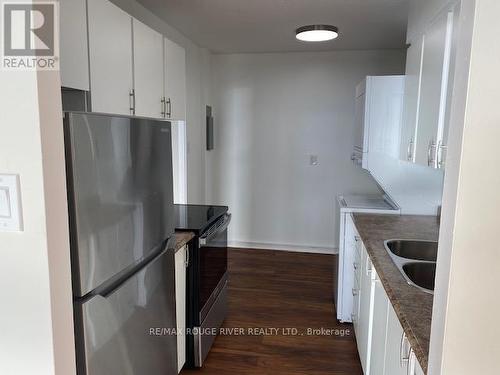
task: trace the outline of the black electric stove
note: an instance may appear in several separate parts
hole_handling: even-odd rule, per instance
[[[176,230],[195,232],[195,237],[188,246],[187,267],[186,346],[186,367],[201,367],[216,337],[216,333],[221,326],[227,314],[227,283],[228,279],[227,264],[227,231],[231,218],[227,206],[181,205],[175,205],[176,219]]]
[[[188,231],[192,231],[198,234],[207,230],[216,220],[220,218],[228,212],[228,206],[200,205],[180,205],[175,205],[176,225],[176,230]]]

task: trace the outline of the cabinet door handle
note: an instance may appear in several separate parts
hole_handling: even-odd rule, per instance
[[[446,154],[448,147],[441,142],[443,141],[439,141],[437,147],[436,155],[437,161],[437,168],[441,169],[444,168],[445,164],[445,156],[443,156],[443,152],[446,156]]]
[[[359,264],[355,262],[353,264],[354,270],[357,270],[359,268]]]
[[[407,153],[407,160],[409,161],[413,161],[413,139],[411,139],[408,146]]]
[[[167,108],[166,112],[166,116],[169,118],[171,118],[172,114],[172,102],[170,98],[168,98],[166,102],[166,108]]]
[[[428,166],[430,166],[435,167],[435,163],[434,150],[436,149],[436,145],[433,139],[429,142],[428,151]]]
[[[358,290],[354,288],[352,288],[352,294],[354,297],[358,295]]]
[[[161,117],[165,118],[166,114],[166,102],[165,97],[162,97],[161,100]]]
[[[355,236],[355,238],[354,236],[355,242],[359,242],[360,241],[360,237],[359,236]]]
[[[190,253],[189,246],[186,246],[185,264],[185,268],[188,268],[189,267],[190,259]]]
[[[407,375],[415,375],[415,365],[416,357],[414,352],[412,348],[410,348],[410,352],[408,358],[407,371]]]
[[[129,93],[129,107],[131,114],[131,115],[135,115],[136,111],[136,102],[135,93],[135,89],[131,89]]]
[[[369,276],[373,268],[372,265],[371,261],[368,257],[367,259],[366,266],[366,275],[368,275]]]
[[[405,354],[405,343],[407,340],[406,334],[403,332],[401,339],[400,346],[400,367],[403,368],[404,368],[405,365],[408,365],[409,357],[409,355],[407,351]]]

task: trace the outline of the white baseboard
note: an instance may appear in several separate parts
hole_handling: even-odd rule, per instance
[[[286,244],[262,243],[254,242],[228,241],[228,247],[240,248],[251,249],[262,249],[284,251],[321,254],[338,254],[338,248],[331,248],[308,246],[302,246]]]

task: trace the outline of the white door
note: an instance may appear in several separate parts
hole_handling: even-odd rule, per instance
[[[186,60],[185,49],[166,38],[164,38],[164,43],[165,65],[164,82],[166,102],[167,100],[166,118],[174,120],[186,120]]]
[[[180,372],[186,360],[186,340],[185,336],[186,322],[186,265],[188,248],[185,246],[175,253],[175,280],[176,284],[175,288],[176,294],[176,309],[177,331],[177,342],[178,364],[178,372]]]
[[[125,12],[106,0],[88,0],[88,9],[90,64],[90,74],[92,111],[98,112],[127,115],[131,114],[131,93],[133,88],[132,47],[132,18]]]
[[[372,276],[373,266],[364,246],[362,246],[361,263],[360,295],[359,310],[359,319],[358,330],[356,333],[356,339],[360,358],[364,373],[366,375],[370,374],[371,340],[372,332],[373,307],[374,293],[372,286]]]
[[[158,118],[163,117],[163,105],[162,101],[163,95],[163,36],[159,33],[137,20],[133,18],[133,40],[134,62],[134,78],[135,100],[135,115],[140,116]]]
[[[89,71],[88,48],[87,31],[86,0],[64,0],[60,2],[60,59],[61,81],[62,86],[87,91],[89,90]]]
[[[376,375],[381,375],[385,373],[385,358],[386,342],[387,324],[389,304],[390,303],[380,280],[376,274],[373,282],[374,294],[373,321],[371,351],[370,373]]]
[[[408,353],[404,354],[409,350],[406,340],[403,339],[403,330],[394,310],[392,306],[389,306],[388,312],[387,329],[386,351],[385,358],[385,375],[407,375],[407,364],[402,357],[406,357]],[[407,344],[403,347],[402,349],[402,344]]]

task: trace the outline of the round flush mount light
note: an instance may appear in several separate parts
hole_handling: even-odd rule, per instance
[[[319,42],[331,40],[336,39],[339,35],[337,27],[330,25],[308,25],[298,28],[296,31],[296,38],[299,40],[309,42]]]

